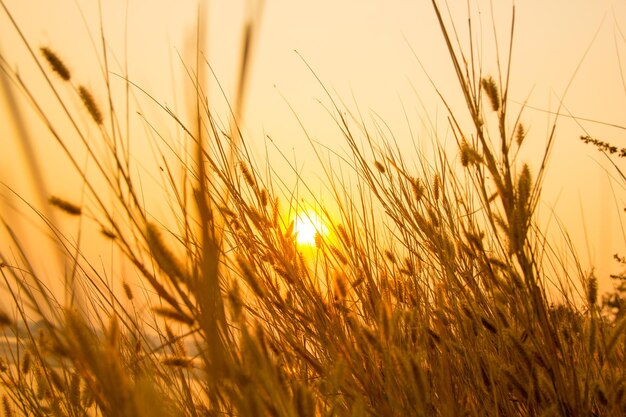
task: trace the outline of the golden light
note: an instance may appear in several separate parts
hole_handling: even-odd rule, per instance
[[[297,244],[304,246],[315,246],[316,235],[318,234],[323,237],[328,234],[328,229],[324,224],[321,218],[313,211],[307,211],[297,216],[294,222],[294,231]]]

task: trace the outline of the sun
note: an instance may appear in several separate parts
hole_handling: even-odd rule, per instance
[[[316,235],[318,234],[323,237],[328,234],[328,229],[324,224],[321,218],[313,211],[307,211],[300,214],[294,219],[294,231],[297,243],[302,246],[316,246]]]

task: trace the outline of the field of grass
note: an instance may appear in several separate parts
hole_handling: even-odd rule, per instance
[[[396,142],[368,128],[329,92],[330,109],[352,155],[340,165],[325,165],[324,178],[337,213],[330,214],[321,202],[314,204],[318,220],[307,225],[298,194],[277,175],[257,165],[239,128],[256,20],[244,27],[239,90],[231,100],[230,124],[221,125],[206,100],[197,69],[204,63],[189,64],[189,77],[195,88],[193,118],[175,114],[164,104],[156,103],[184,137],[184,145],[169,143],[165,132],[150,132],[159,146],[161,189],[170,214],[146,205],[142,183],[137,177],[127,119],[137,117],[115,104],[151,95],[122,76],[123,90],[115,89],[106,53],[102,58],[103,83],[109,96],[99,98],[63,64],[63,45],[40,47],[22,39],[59,113],[52,119],[30,84],[0,56],[4,94],[24,96],[47,127],[83,186],[81,203],[41,190],[48,206],[32,210],[58,247],[64,272],[54,278],[64,290],[56,291],[35,265],[9,217],[0,219],[13,249],[0,255],[4,303],[0,318],[4,336],[0,361],[3,416],[224,416],[626,416],[626,278],[615,276],[622,288],[600,297],[596,276],[566,265],[535,219],[554,131],[536,162],[518,158],[528,133],[522,113],[511,114],[508,104],[510,57],[492,57],[501,73],[482,74],[477,51],[462,50],[455,39],[456,29],[432,1],[466,107],[448,108],[450,129],[458,146],[454,155],[439,146],[436,158],[401,155]],[[114,276],[102,275],[98,260],[85,256],[82,243],[94,231],[125,260]],[[617,174],[623,151],[592,137],[585,139],[613,159]],[[71,218],[81,222],[79,235],[69,237],[58,224]],[[14,137],[28,150],[35,140],[25,134]],[[299,189],[306,190],[306,179],[300,179]],[[2,13],[12,14],[1,1]]]

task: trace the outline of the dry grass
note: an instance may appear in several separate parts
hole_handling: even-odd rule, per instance
[[[178,165],[161,154],[167,195],[175,220],[167,227],[144,206],[128,153],[130,137],[121,129],[115,107],[108,79],[103,80],[109,96],[99,104],[92,93],[72,78],[58,51],[26,45],[98,173],[98,181],[91,180],[27,85],[3,58],[2,69],[14,86],[30,100],[85,183],[85,206],[53,196],[50,205],[97,227],[130,264],[124,275],[104,278],[82,254],[78,242],[63,235],[53,222],[45,222],[73,264],[71,278],[64,281],[76,298],[59,301],[43,283],[7,219],[1,221],[14,240],[15,254],[0,253],[1,273],[14,313],[0,312],[7,348],[0,363],[4,415],[203,416],[618,416],[626,414],[626,318],[622,304],[615,319],[603,315],[594,276],[555,276],[550,264],[559,263],[534,220],[552,137],[536,171],[516,157],[526,135],[521,114],[510,114],[507,105],[509,67],[494,76],[482,74],[474,52],[468,56],[453,42],[456,29],[443,19],[437,2],[432,2],[467,106],[462,109],[448,108],[450,125],[458,143],[459,157],[451,157],[440,147],[435,162],[417,154],[415,167],[402,157],[392,140],[358,122],[329,95],[339,127],[352,152],[352,166],[361,194],[349,194],[337,171],[325,171],[341,215],[329,222],[332,238],[317,237],[313,263],[296,244],[293,225],[280,208],[287,203],[279,179],[262,175],[251,159],[237,126],[255,21],[246,25],[239,90],[231,128],[222,129],[206,104],[196,77],[197,110],[191,127],[163,107],[185,134],[193,159],[178,154]],[[87,115],[105,147],[106,159],[96,153],[92,138],[76,120]],[[67,107],[59,91],[73,91],[85,108]],[[571,280],[586,290],[582,301],[569,291]],[[549,294],[548,282],[563,282],[561,294]],[[470,124],[463,126],[458,112],[469,112]]]

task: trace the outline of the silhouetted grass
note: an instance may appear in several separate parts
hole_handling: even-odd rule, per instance
[[[439,145],[435,162],[422,155],[402,156],[393,140],[359,122],[329,94],[335,120],[352,152],[352,160],[342,168],[353,170],[361,194],[350,194],[335,168],[323,167],[340,215],[326,219],[332,234],[317,237],[312,256],[296,244],[294,225],[280,206],[294,204],[283,196],[279,178],[261,175],[238,129],[255,20],[245,25],[239,86],[229,129],[218,126],[196,77],[196,113],[189,126],[163,105],[162,109],[184,133],[191,155],[177,155],[178,163],[161,154],[166,193],[175,221],[155,218],[151,206],[146,208],[128,151],[130,138],[121,126],[108,81],[104,100],[78,82],[62,61],[64,45],[39,49],[24,41],[55,99],[97,172],[98,181],[92,179],[45,111],[28,83],[2,59],[2,69],[14,87],[28,98],[85,183],[85,207],[53,195],[47,200],[60,214],[95,224],[128,260],[128,268],[112,277],[103,277],[82,252],[78,242],[63,235],[55,223],[39,212],[74,267],[62,280],[70,297],[60,300],[43,282],[8,219],[1,219],[16,249],[14,254],[0,253],[2,277],[15,314],[0,312],[5,344],[0,370],[4,415],[205,416],[551,416],[625,415],[626,411],[625,318],[602,315],[595,276],[559,276],[552,266],[561,264],[534,219],[553,136],[548,137],[545,156],[528,164],[516,158],[527,134],[521,113],[511,114],[508,105],[510,63],[498,74],[482,74],[475,51],[466,52],[455,43],[454,26],[443,18],[437,2],[432,2],[466,106],[458,109],[446,105],[459,153],[452,156]],[[60,92],[74,92],[82,108],[69,107]],[[585,290],[583,300],[570,291],[572,281]],[[84,117],[91,126],[76,122]]]

